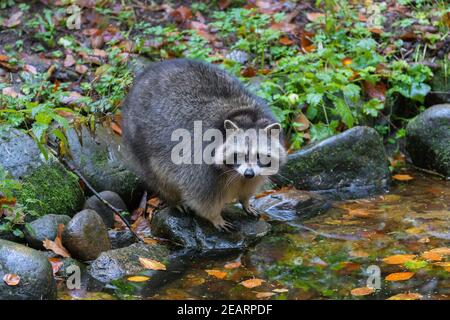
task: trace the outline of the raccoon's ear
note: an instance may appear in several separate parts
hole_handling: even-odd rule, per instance
[[[239,130],[239,128],[235,123],[230,120],[228,120],[228,119],[224,121],[224,128],[227,130]]]
[[[264,129],[265,131],[270,133],[271,130],[277,130],[281,132],[282,128],[281,130],[281,124],[279,123],[274,123],[269,125],[265,128]]]

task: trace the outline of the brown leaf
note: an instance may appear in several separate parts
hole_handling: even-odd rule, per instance
[[[384,258],[383,261],[384,263],[393,265],[402,264],[415,259],[416,255],[408,255],[404,254],[406,255],[394,255]]]
[[[68,54],[65,59],[63,64],[64,66],[64,67],[68,68],[72,66],[76,63],[76,61],[73,56],[74,55]]]
[[[76,72],[80,74],[84,74],[88,71],[88,67],[84,65],[76,65],[75,68]]]
[[[64,263],[58,258],[48,258],[49,261],[52,267],[54,277],[57,274],[63,265]]]
[[[210,270],[205,270],[205,273],[206,271],[208,275],[213,276],[219,279],[224,279],[227,275],[227,273],[223,271],[214,269],[208,269]]]
[[[411,279],[414,275],[416,273],[412,272],[400,272],[396,273],[392,273],[386,276],[385,280],[388,281],[405,281]]]
[[[432,261],[441,261],[443,257],[439,254],[435,252],[428,251],[424,251],[426,252],[422,253],[421,257],[427,260]]]
[[[240,282],[240,284],[247,288],[253,288],[261,286],[265,281],[265,280],[254,278],[255,279],[250,279]]]
[[[246,67],[241,71],[241,75],[247,78],[254,77],[256,74],[256,70],[252,67],[248,66],[250,67]]]
[[[385,101],[386,97],[386,85],[382,82],[378,82],[380,83],[373,84],[368,81],[364,81],[363,83],[364,89],[367,94],[370,98],[377,99],[378,99],[383,102]]]
[[[99,57],[104,58],[108,56],[108,53],[104,50],[98,49],[94,49],[92,55]]]
[[[17,98],[19,96],[19,92],[18,94],[13,87],[6,87],[2,89],[2,94],[5,95],[9,96],[13,98]]]
[[[23,14],[23,12],[22,11],[18,11],[12,15],[7,19],[6,18],[3,22],[3,26],[9,28],[14,27],[20,24],[21,22],[21,18]]]
[[[259,292],[256,294],[256,298],[260,299],[265,298],[271,297],[272,296],[276,294],[277,293],[271,292]]]
[[[230,4],[230,0],[219,0],[218,4],[220,9],[223,10],[227,8]]]
[[[3,278],[3,281],[9,286],[15,286],[19,284],[20,282],[20,277],[16,274],[5,274]]]
[[[392,296],[386,300],[420,300],[422,297],[422,295],[417,293],[402,293],[400,294],[399,294]]]
[[[67,250],[62,244],[61,236],[64,229],[64,225],[59,223],[58,228],[57,236],[54,241],[53,241],[46,239],[43,242],[43,246],[48,250],[50,250],[59,255],[63,257],[71,257],[70,254]]]
[[[324,13],[316,12],[308,12],[306,15],[307,19],[312,22],[318,21],[320,19],[324,19],[325,15]]]
[[[374,292],[375,292],[375,290],[374,288],[366,287],[359,287],[361,288],[356,288],[351,290],[351,294],[354,296],[363,296],[371,294]]]
[[[235,269],[241,267],[242,263],[238,261],[236,262],[232,262],[225,264],[224,268],[227,269]]]
[[[192,18],[192,12],[190,8],[183,6],[181,6],[171,12],[170,15],[176,23],[181,23]]]
[[[111,122],[110,126],[113,131],[114,132],[119,135],[121,136],[122,134],[122,130],[120,126],[114,122]]]
[[[405,174],[397,174],[392,177],[394,180],[403,181],[408,181],[414,179],[412,176]]]
[[[283,45],[290,45],[294,43],[294,41],[289,38],[285,36],[284,36],[279,39],[279,43]]]
[[[156,260],[145,258],[139,257],[139,260],[142,266],[147,269],[154,270],[166,270],[166,266],[160,262]]]
[[[436,253],[443,256],[450,255],[450,248],[446,247],[439,247],[441,248],[436,248],[429,251],[435,253]]]
[[[295,125],[295,130],[300,132],[308,130],[310,126],[310,123],[306,116],[302,113],[300,113],[295,120],[296,123],[300,125],[296,126]]]

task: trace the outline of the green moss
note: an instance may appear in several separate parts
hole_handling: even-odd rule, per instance
[[[72,216],[81,208],[84,202],[84,195],[78,183],[78,179],[72,174],[66,170],[59,164],[54,163],[42,166],[36,169],[23,180],[23,186],[17,196],[18,202],[25,206],[27,210],[34,211],[40,216],[48,214],[64,214]]]

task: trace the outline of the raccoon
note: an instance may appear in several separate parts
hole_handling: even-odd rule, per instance
[[[247,214],[258,217],[258,212],[250,205],[249,200],[270,175],[276,172],[278,167],[285,162],[286,154],[280,134],[281,127],[264,101],[246,90],[239,80],[217,66],[199,61],[184,59],[175,59],[151,64],[136,79],[122,106],[122,118],[123,142],[132,158],[134,169],[159,195],[167,204],[190,211],[208,220],[218,229],[224,231],[231,231],[235,228],[232,223],[222,218],[221,211],[227,203],[238,200]],[[187,161],[180,163],[173,161],[173,151],[180,142],[172,136],[177,129],[186,130],[191,136],[195,135],[194,122],[201,123],[202,130],[212,129],[224,136],[223,140],[217,139],[216,146],[211,153],[212,163],[196,163]],[[209,141],[200,140],[200,153],[206,150]],[[184,157],[189,155],[190,147],[180,153]],[[263,137],[271,143],[258,143]]]

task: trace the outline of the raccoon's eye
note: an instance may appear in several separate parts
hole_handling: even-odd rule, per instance
[[[257,154],[257,163],[259,167],[270,167],[271,165],[271,157],[269,153],[269,155],[265,155],[263,156],[259,154]],[[262,160],[263,158],[263,162]]]

